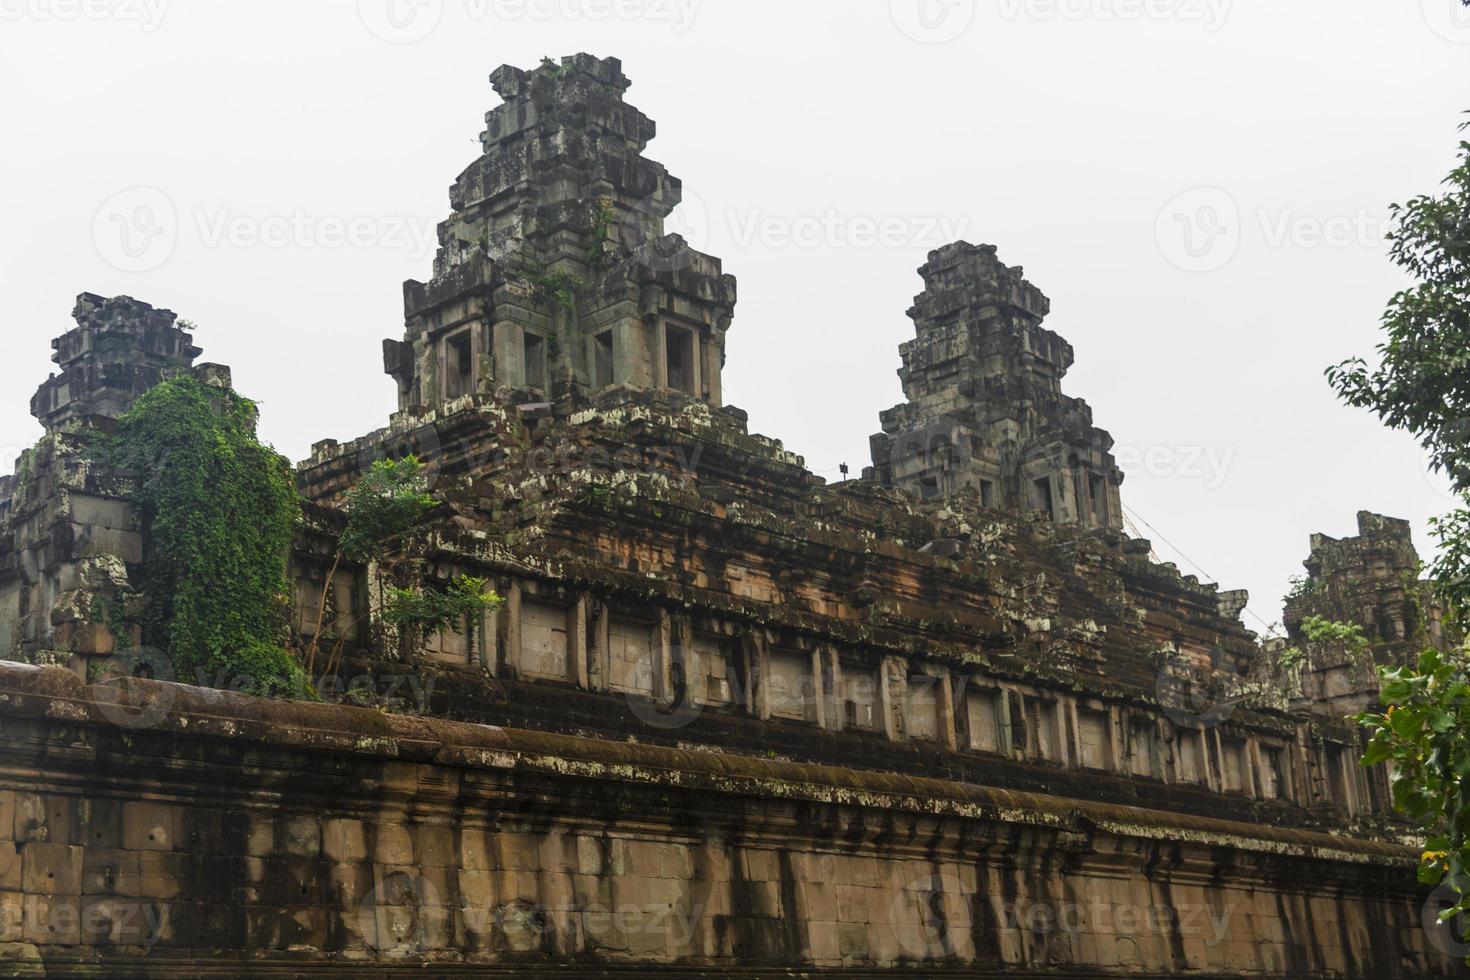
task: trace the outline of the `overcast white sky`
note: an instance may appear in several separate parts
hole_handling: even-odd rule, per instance
[[[380,340],[401,335],[401,281],[429,276],[434,224],[447,214],[447,185],[475,155],[495,66],[584,51],[623,58],[630,100],[660,124],[648,152],[686,182],[682,230],[741,280],[725,378],[727,399],[832,479],[842,461],[860,470],[879,412],[902,399],[895,371],[925,253],[953,237],[994,244],[1054,301],[1049,324],[1077,347],[1068,392],[1087,398],[1129,473],[1124,502],[1227,588],[1250,587],[1253,611],[1271,623],[1313,531],[1350,534],[1359,508],[1411,518],[1426,550],[1425,520],[1453,503],[1411,439],[1335,402],[1321,370],[1342,357],[1372,350],[1384,301],[1402,284],[1380,242],[1389,202],[1432,190],[1452,166],[1461,110],[1470,109],[1470,19],[1453,0],[602,0],[0,0],[1,309],[9,343],[0,365],[0,448],[7,460],[40,435],[26,408],[79,291],[132,295],[196,321],[205,359],[233,365],[238,389],[263,401],[263,435],[296,460],[320,437],[352,438],[386,422],[395,388],[381,370]],[[167,233],[129,256],[111,216],[151,210]],[[343,245],[333,228],[351,220],[360,241]],[[1164,558],[1190,564],[1151,533]]]

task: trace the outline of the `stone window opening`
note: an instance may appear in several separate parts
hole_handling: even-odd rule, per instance
[[[1102,476],[1091,474],[1087,476],[1093,521],[1098,526],[1106,526],[1108,522],[1108,500],[1106,479]]]
[[[517,668],[522,676],[550,680],[567,680],[569,675],[570,631],[568,627],[569,610],[564,606],[543,600],[528,598],[522,601],[520,611],[520,647]]]
[[[1051,517],[1055,516],[1053,496],[1051,482],[1049,476],[1033,481],[1032,487],[1033,509],[1044,513]]]
[[[546,339],[536,334],[526,333],[524,337],[524,377],[527,388],[545,388],[546,366]]]
[[[1057,701],[1033,701],[1033,728],[1035,736],[1035,749],[1037,757],[1043,761],[1062,763],[1066,762],[1061,731],[1061,711]]]
[[[940,705],[942,691],[940,678],[930,674],[920,672],[908,674],[904,701],[906,734],[911,738],[926,741],[941,741],[943,733]]]
[[[846,728],[873,732],[878,729],[880,720],[879,703],[879,676],[878,671],[851,663],[843,663],[841,669],[843,696],[843,723]]]
[[[1198,785],[1208,785],[1208,773],[1204,745],[1204,734],[1197,730],[1184,729],[1178,732],[1177,740],[1181,781]]]
[[[1267,799],[1288,799],[1289,795],[1286,775],[1285,752],[1283,748],[1278,746],[1261,746],[1261,786],[1262,796]]]
[[[459,398],[474,391],[474,370],[472,338],[469,331],[464,331],[447,338],[444,343],[446,395],[450,399]]]
[[[995,502],[994,483],[988,480],[981,480],[979,483],[979,491],[981,506],[988,508],[992,508],[996,506]]]
[[[1219,741],[1220,759],[1221,788],[1227,793],[1249,793],[1249,786],[1247,778],[1249,774],[1246,751],[1246,743],[1241,739],[1229,736],[1221,736]]]
[[[1331,801],[1351,814],[1356,811],[1356,801],[1354,788],[1349,781],[1346,750],[1339,746],[1329,746],[1325,752],[1325,765],[1327,772],[1327,788]]]
[[[738,650],[729,640],[710,634],[696,633],[685,653],[692,661],[689,672],[692,702],[703,706],[726,707],[744,703],[744,681],[740,675]]]
[[[989,690],[973,690],[966,696],[967,712],[967,731],[970,750],[998,754],[1008,754],[1010,741],[1008,732],[1009,716],[1004,692]]]
[[[771,718],[791,721],[816,722],[817,681],[812,674],[812,659],[810,655],[787,650],[771,650],[767,659],[767,673],[764,682],[767,711]]]
[[[1080,764],[1084,768],[1098,770],[1108,770],[1112,768],[1112,753],[1110,716],[1106,712],[1079,708],[1077,712]]]
[[[695,390],[694,339],[693,334],[689,331],[673,327],[666,327],[666,383],[668,388],[690,394],[698,394]]]
[[[1152,721],[1137,720],[1130,722],[1128,730],[1128,748],[1129,770],[1131,775],[1149,778],[1158,778],[1160,769],[1156,726]]]
[[[608,387],[614,383],[613,338],[613,331],[608,331],[593,337],[593,385],[596,390]]]

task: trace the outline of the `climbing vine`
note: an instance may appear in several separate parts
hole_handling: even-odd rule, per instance
[[[287,559],[300,504],[288,462],[256,438],[256,404],[229,390],[207,386],[190,376],[164,382],[143,395],[119,421],[118,430],[106,449],[113,463],[137,470],[145,543],[140,589],[148,600],[140,615],[145,642],[168,652],[178,679],[265,695],[306,695],[310,688],[302,669],[280,643],[289,605]]]
[[[609,232],[615,222],[616,216],[612,200],[608,198],[600,198],[597,203],[589,233],[589,245],[586,261],[589,266],[595,269],[600,267],[606,255],[606,246]]]
[[[488,579],[459,575],[444,589],[390,589],[383,615],[384,622],[410,632],[415,640],[446,630],[462,633],[472,629],[472,623],[486,611],[500,605],[501,599],[490,590]]]
[[[532,286],[536,296],[540,299],[551,303],[569,313],[575,313],[576,308],[575,292],[586,284],[580,277],[562,270],[549,271],[538,262],[527,261],[522,264],[521,272]]]
[[[314,671],[331,585],[343,559],[360,563],[383,558],[391,546],[409,532],[439,505],[429,491],[422,464],[414,455],[400,459],[384,459],[374,462],[360,482],[348,492],[343,508],[347,521],[331,566],[328,570],[318,604],[316,626],[304,659],[308,671]],[[329,673],[336,657],[328,661]]]

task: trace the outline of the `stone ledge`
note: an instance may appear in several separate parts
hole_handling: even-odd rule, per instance
[[[659,786],[740,796],[797,800],[994,821],[1082,834],[1094,829],[1125,837],[1230,847],[1239,851],[1362,865],[1416,867],[1419,855],[1410,847],[1280,827],[1271,827],[1122,806],[1092,803],[942,780],[618,742],[388,714],[356,707],[265,700],[234,693],[145,680],[88,686],[70,670],[0,662],[0,712],[13,717],[100,728],[116,725],[121,712],[130,731],[155,731],[199,738],[232,739],[300,750],[476,769],[512,771]]]

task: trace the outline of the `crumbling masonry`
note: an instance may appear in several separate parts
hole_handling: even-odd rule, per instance
[[[383,348],[400,404],[388,427],[350,443],[321,442],[297,471],[308,514],[292,556],[294,649],[323,649],[322,703],[273,702],[176,683],[166,656],[143,645],[132,581],[148,541],[134,501],[142,474],[104,466],[89,449],[142,390],[184,371],[227,386],[172,314],[129,299],[84,295],[32,408],[47,434],[0,486],[0,647],[15,663],[0,664],[0,960],[49,976],[389,976],[828,971],[836,974],[1409,977],[1461,975],[1448,928],[1427,924],[1413,839],[1388,809],[1380,777],[1353,764],[1360,737],[1343,715],[1372,696],[1372,665],[1444,637],[1399,524],[1365,517],[1360,540],[1314,539],[1310,586],[1287,607],[1289,625],[1318,609],[1369,623],[1379,644],[1363,663],[1312,650],[1293,668],[1239,623],[1243,599],[1149,560],[1150,543],[1122,534],[1118,468],[1086,404],[1060,392],[1073,350],[1042,324],[1049,301],[989,247],[957,243],[930,254],[900,370],[907,402],[884,413],[865,478],[829,486],[721,399],[721,369],[737,293],[718,262],[662,229],[681,184],[643,154],[654,124],[627,103],[619,62],[579,55],[530,70],[499,68],[480,157],[455,182],[431,281],[405,284],[405,334]],[[418,453],[443,504],[391,560],[333,566],[344,495],[376,459]],[[413,643],[380,620],[384,589],[446,582],[459,573],[487,577],[506,602],[466,628]]]

